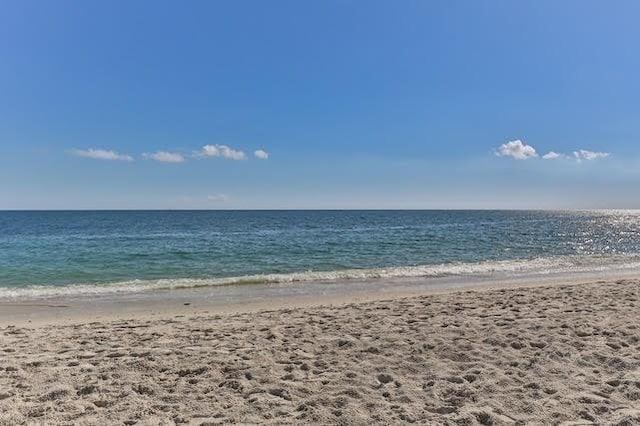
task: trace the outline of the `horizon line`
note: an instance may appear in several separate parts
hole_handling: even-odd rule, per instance
[[[0,212],[155,212],[194,212],[198,211],[203,212],[249,212],[254,211],[258,212],[262,211],[266,212],[271,211],[319,211],[559,211],[598,211],[609,210],[638,211],[640,208],[619,207],[609,207],[607,208],[598,207],[594,208],[224,208],[220,209],[198,208],[106,208],[91,208],[49,209],[45,208],[41,209],[0,209]]]

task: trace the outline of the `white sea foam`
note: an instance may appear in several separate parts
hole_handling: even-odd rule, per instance
[[[20,287],[10,287],[0,288],[0,299],[43,298],[65,296],[87,296],[127,294],[152,291],[235,285],[263,284],[282,284],[302,282],[317,283],[336,281],[385,279],[396,278],[433,278],[451,276],[463,276],[501,274],[543,274],[569,272],[595,272],[613,269],[640,269],[640,256],[619,255],[602,257],[594,256],[568,256],[522,260],[485,261],[474,263],[457,263],[365,269],[353,269],[333,271],[311,271],[282,274],[261,274],[220,278],[200,279],[184,278],[148,280],[134,280],[95,284],[79,283],[60,286],[46,285],[31,285]]]

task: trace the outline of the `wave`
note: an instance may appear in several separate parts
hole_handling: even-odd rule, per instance
[[[311,271],[276,274],[262,274],[217,278],[179,278],[148,280],[133,280],[103,283],[79,283],[56,286],[50,285],[29,285],[21,287],[8,287],[0,288],[0,299],[43,298],[66,296],[91,296],[129,294],[153,291],[237,285],[266,284],[282,284],[306,282],[327,282],[400,278],[435,278],[453,276],[478,276],[494,274],[544,274],[570,272],[596,272],[617,269],[640,269],[640,255],[620,255],[616,256],[567,256],[514,260],[486,261],[471,263],[453,263],[433,265],[406,266],[363,269],[350,269],[330,271]]]

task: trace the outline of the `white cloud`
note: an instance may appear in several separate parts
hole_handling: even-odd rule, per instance
[[[185,159],[183,155],[179,153],[175,153],[163,151],[158,151],[154,153],[144,153],[142,157],[150,159],[160,162],[171,163],[181,163],[185,161]]]
[[[524,143],[520,140],[513,140],[515,141],[510,141],[500,146],[497,151],[495,155],[502,156],[508,156],[513,158],[517,160],[525,160],[531,158],[538,157],[538,155],[533,147]]]
[[[233,160],[244,160],[247,158],[245,153],[242,151],[233,149],[225,145],[219,145],[206,145],[199,151],[198,156],[203,157],[220,157]]]
[[[517,160],[525,160],[531,158],[535,158],[540,157],[533,147],[520,140],[513,140],[501,145],[494,153],[498,156],[506,156],[511,157]],[[545,160],[568,160],[573,159],[578,162],[595,160],[605,158],[610,156],[610,153],[602,152],[596,152],[583,149],[573,152],[573,156],[567,154],[550,151],[542,156],[541,158]]]
[[[601,152],[595,152],[587,150],[580,150],[573,152],[574,156],[579,162],[584,160],[589,161],[608,157],[610,155],[609,153]]]
[[[268,159],[269,157],[269,153],[261,149],[254,151],[254,156],[259,159],[264,160]]]
[[[542,156],[543,159],[548,160],[552,160],[566,158],[566,156],[565,154],[557,153],[553,151],[550,151],[550,152]]]
[[[215,194],[207,196],[207,200],[211,201],[212,202],[223,203],[228,201],[229,199],[229,197],[227,195],[223,194]]]
[[[93,149],[81,150],[75,149],[70,151],[72,154],[80,157],[103,160],[116,161],[126,161],[130,162],[133,161],[133,157],[129,155],[124,154],[120,154],[112,150],[97,149]]]

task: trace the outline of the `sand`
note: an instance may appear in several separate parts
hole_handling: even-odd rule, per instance
[[[313,424],[601,424],[640,425],[640,280],[488,290],[470,290],[330,306],[302,307],[257,312],[176,314],[39,327],[11,326],[0,328],[0,424],[226,424],[230,423]]]

